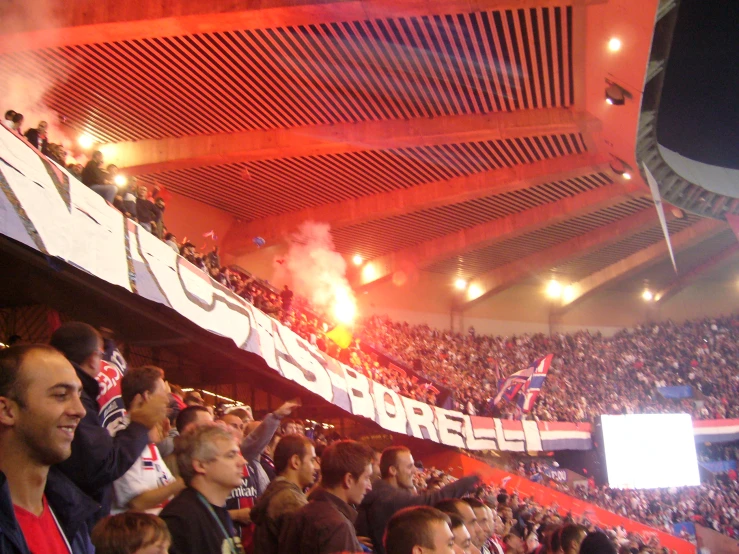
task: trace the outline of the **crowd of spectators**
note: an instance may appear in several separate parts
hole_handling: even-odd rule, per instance
[[[638,326],[632,330],[623,330],[611,337],[585,331],[569,334],[558,333],[550,337],[542,334],[500,337],[455,333],[395,322],[379,317],[368,318],[360,334],[363,341],[373,344],[409,365],[421,359],[423,375],[435,383],[455,392],[456,408],[471,414],[512,417],[515,407],[504,400],[495,407],[491,401],[497,393],[499,380],[529,366],[534,360],[551,353],[554,357],[548,376],[531,415],[536,420],[592,421],[601,414],[677,412],[689,412],[697,419],[739,418],[739,405],[736,400],[739,384],[736,362],[739,357],[739,316],[687,321],[681,324],[669,321]],[[667,386],[690,386],[693,398],[674,399],[664,398],[656,389]]]

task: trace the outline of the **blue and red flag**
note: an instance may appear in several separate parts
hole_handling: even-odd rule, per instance
[[[551,362],[553,358],[553,354],[548,355],[539,359],[528,369],[531,372],[529,377],[522,387],[517,404],[523,414],[530,412],[537,398],[546,379]]]

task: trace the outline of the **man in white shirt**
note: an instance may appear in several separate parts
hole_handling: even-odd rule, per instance
[[[112,510],[113,515],[128,510],[143,511],[157,515],[170,499],[186,488],[182,478],[174,478],[164,462],[156,444],[163,439],[163,423],[149,430],[149,443],[131,468],[120,478],[114,482],[115,499]],[[127,409],[137,397],[141,396],[145,400],[153,396],[168,397],[167,385],[164,381],[164,371],[154,366],[145,366],[140,368],[129,369],[121,380],[121,393],[124,404]]]

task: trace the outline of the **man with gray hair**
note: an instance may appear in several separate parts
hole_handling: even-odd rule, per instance
[[[243,553],[243,548],[225,504],[230,492],[241,484],[245,460],[241,453],[239,443],[230,431],[216,425],[203,425],[177,438],[175,442],[175,451],[179,471],[187,487],[162,510],[160,516],[166,523],[172,536],[170,554],[220,554],[227,552],[234,554]]]

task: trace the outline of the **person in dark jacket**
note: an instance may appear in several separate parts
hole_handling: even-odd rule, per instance
[[[40,121],[37,127],[26,130],[25,136],[29,143],[45,154],[48,152],[47,129],[47,121]]]
[[[238,554],[243,553],[243,549],[226,506],[226,500],[231,490],[241,484],[243,469],[246,462],[241,454],[239,442],[227,429],[214,424],[196,427],[179,437],[174,445],[179,472],[188,487],[166,505],[159,515],[167,525],[172,537],[169,554],[220,554],[225,553]]]
[[[282,437],[275,449],[274,461],[277,477],[272,481],[251,511],[251,519],[256,525],[253,542],[255,552],[262,554],[277,554],[279,537],[286,520],[309,502],[302,490],[312,485],[317,464],[316,452],[312,441],[303,435],[292,434]]]
[[[392,446],[383,451],[380,462],[381,480],[376,482],[371,493],[366,496],[359,508],[359,514],[357,522],[357,534],[370,538],[377,554],[385,554],[382,539],[388,522],[393,515],[402,508],[418,505],[433,505],[441,500],[449,498],[458,498],[474,490],[480,484],[480,478],[476,475],[465,477],[436,491],[419,494],[413,493],[413,475],[416,469],[413,457],[409,449],[403,446]]]
[[[167,400],[156,396],[138,396],[134,399],[128,412],[130,424],[112,437],[101,424],[97,399],[101,390],[97,379],[104,353],[102,337],[94,328],[82,322],[70,322],[64,324],[52,335],[50,344],[62,352],[72,364],[82,385],[81,400],[86,412],[77,429],[72,446],[72,455],[59,465],[60,469],[84,492],[100,504],[101,508],[94,521],[110,513],[112,497],[112,483],[126,473],[138,458],[149,442],[148,431],[166,417]]]
[[[86,521],[97,511],[98,505],[85,495],[53,465],[70,457],[74,433],[85,412],[79,396],[82,386],[71,364],[58,351],[47,345],[33,345],[12,346],[0,352],[0,554],[26,554],[46,552],[69,552],[73,554],[90,554],[94,553]]]
[[[283,529],[278,544],[278,552],[297,554],[329,554],[343,552],[362,552],[363,548],[357,537],[354,526],[358,512],[350,505],[360,503],[367,492],[371,490],[372,450],[365,445],[352,440],[343,440],[331,444],[325,449],[321,458],[321,485],[310,494],[310,503],[300,509]]]
[[[103,154],[99,151],[95,151],[91,158],[85,166],[82,172],[81,179],[83,183],[110,203],[113,203],[117,192],[117,188],[115,184],[110,183],[106,172],[102,169],[103,161]]]

